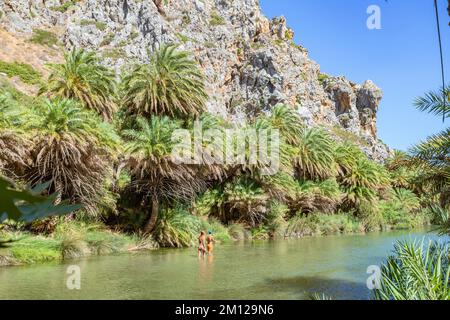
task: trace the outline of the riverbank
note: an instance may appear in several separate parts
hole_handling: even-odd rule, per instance
[[[346,214],[327,215],[323,214],[314,214],[306,216],[297,216],[287,221],[272,221],[257,228],[248,228],[241,224],[233,224],[225,226],[215,219],[204,220],[191,215],[190,227],[188,231],[183,224],[172,225],[166,221],[162,225],[167,227],[155,231],[152,238],[143,238],[136,235],[113,231],[99,223],[88,223],[80,221],[67,221],[61,218],[47,235],[15,230],[11,227],[0,230],[0,240],[11,241],[5,248],[0,248],[0,266],[24,265],[55,261],[62,261],[91,256],[131,252],[146,250],[155,250],[161,247],[187,247],[195,245],[195,240],[200,230],[208,230],[212,232],[217,242],[222,243],[237,241],[280,239],[329,236],[334,235],[364,234],[372,231],[407,230],[425,226],[430,224],[429,215],[425,212],[410,216],[385,217],[374,226],[373,221],[369,223]]]
[[[0,232],[0,238],[7,241],[12,241],[4,248],[0,248],[0,266],[31,264],[58,260],[62,261],[94,255],[103,255],[122,252],[126,252],[131,250],[139,244],[139,239],[134,236],[116,232],[109,230],[104,226],[99,224],[89,224],[72,221],[58,224],[52,234],[46,235],[39,235],[28,232],[18,231],[12,231]]]

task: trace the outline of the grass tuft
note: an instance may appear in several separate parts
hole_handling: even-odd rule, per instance
[[[24,83],[33,85],[40,84],[42,76],[40,72],[36,71],[31,65],[23,63],[17,62],[10,63],[0,60],[0,73],[4,73],[10,78],[16,76],[20,78]]]
[[[32,36],[30,40],[33,44],[34,43],[51,47],[57,45],[59,41],[55,33],[49,31],[38,29],[34,29],[33,32]]]
[[[211,13],[210,21],[210,25],[212,26],[216,26],[225,25],[225,21],[224,17],[223,17],[218,14],[219,13],[214,11],[214,12]]]

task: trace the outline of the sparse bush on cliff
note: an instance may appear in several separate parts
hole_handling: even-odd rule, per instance
[[[0,60],[0,73],[5,73],[8,77],[12,77],[16,76],[20,78],[24,83],[34,85],[40,83],[42,77],[41,73],[35,70],[31,65],[17,62],[9,63]]]
[[[57,45],[59,42],[58,38],[55,33],[54,33],[50,31],[38,29],[34,29],[30,41],[34,43],[51,47]]]

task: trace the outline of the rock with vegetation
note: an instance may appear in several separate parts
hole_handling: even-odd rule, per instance
[[[0,10],[4,13],[0,23],[7,31],[26,36],[33,32],[54,34],[66,48],[83,48],[100,53],[105,59],[105,63],[120,71],[127,66],[129,61],[149,63],[150,53],[165,43],[179,43],[182,47],[195,55],[207,80],[206,84],[209,97],[207,104],[208,111],[242,122],[262,112],[269,111],[278,103],[288,104],[304,116],[310,125],[342,126],[346,130],[362,139],[365,152],[379,162],[388,157],[389,149],[377,139],[376,114],[382,95],[381,90],[370,81],[358,85],[341,77],[326,76],[320,72],[320,66],[309,58],[307,50],[294,42],[294,31],[287,26],[286,18],[281,17],[270,20],[262,14],[258,1],[179,0],[175,1],[105,0],[96,1],[84,0],[47,1],[5,0],[0,6]],[[47,43],[53,37],[46,35]]]

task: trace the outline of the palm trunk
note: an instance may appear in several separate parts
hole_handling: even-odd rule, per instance
[[[150,234],[154,229],[155,228],[159,212],[159,199],[158,201],[157,197],[152,197],[152,204],[150,216],[148,221],[146,225],[144,230],[145,234]]]
[[[55,205],[59,205],[62,201],[62,189],[63,191],[62,183],[59,181],[58,180],[55,184],[56,197],[54,203]]]

